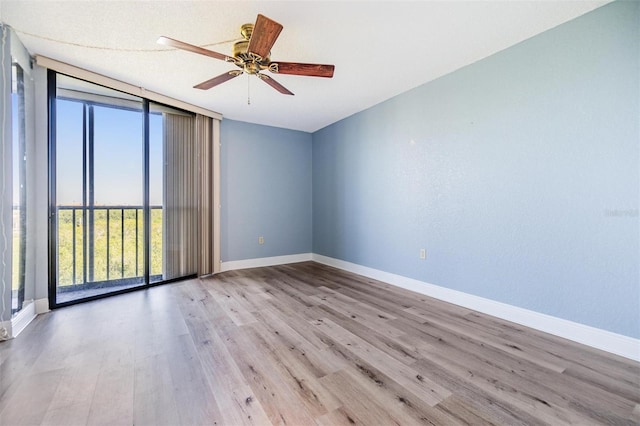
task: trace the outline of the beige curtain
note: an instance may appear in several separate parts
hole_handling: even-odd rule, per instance
[[[165,252],[163,258],[163,279],[170,279],[196,273],[198,256],[197,249],[198,204],[197,153],[197,146],[195,136],[195,118],[191,116],[165,113],[163,123],[164,165],[164,177],[165,181],[163,199],[164,212],[163,229],[163,245]]]
[[[208,117],[197,114],[195,122],[195,132],[199,150],[199,164],[200,170],[198,175],[200,195],[199,212],[199,220],[200,224],[199,235],[199,258],[198,273],[200,276],[212,274],[214,271],[214,204],[214,178],[213,173],[214,169],[213,164],[214,159],[213,142],[213,124],[214,120]]]
[[[211,274],[217,271],[215,264],[216,255],[215,238],[215,199],[214,162],[215,158],[216,120],[200,114],[193,116],[165,113],[163,137],[165,162],[164,207],[163,234],[165,251],[163,268],[164,280],[197,273],[199,276]]]

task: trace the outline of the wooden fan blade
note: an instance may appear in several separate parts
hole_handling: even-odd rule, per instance
[[[334,65],[311,64],[286,62],[271,62],[269,65],[269,70],[275,73],[284,74],[291,74],[295,75],[308,76],[332,78],[334,71]]]
[[[157,43],[173,47],[184,50],[218,59],[226,61],[228,56],[217,52],[206,49],[193,45],[173,39],[167,37],[161,36],[157,41]]]
[[[238,76],[242,74],[242,71],[237,70],[233,70],[218,76],[194,86],[194,88],[205,90],[209,89],[215,86],[225,82]]]
[[[295,94],[291,92],[272,78],[270,76],[263,74],[257,74],[257,75],[261,80],[265,82],[278,91],[283,94],[289,95],[293,95]]]
[[[272,47],[283,28],[282,25],[260,14],[258,14],[247,49],[248,52],[258,55],[262,58],[266,58],[269,54]]]

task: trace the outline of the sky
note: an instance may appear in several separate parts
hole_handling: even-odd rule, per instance
[[[142,112],[98,106],[94,106],[95,193],[95,205],[124,205],[141,206],[143,202],[143,161]],[[79,102],[57,99],[56,103],[57,123],[57,205],[82,205],[83,104]],[[150,205],[162,205],[162,170],[163,164],[162,141],[162,114],[150,114]]]

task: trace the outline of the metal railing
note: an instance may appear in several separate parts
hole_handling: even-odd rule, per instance
[[[84,206],[57,206],[57,217],[58,237],[57,241],[58,263],[58,286],[75,286],[98,282],[103,283],[118,280],[141,277],[143,273],[144,240],[143,207],[118,205],[85,207]],[[162,273],[162,206],[151,206],[151,227],[152,253],[156,261],[151,261],[152,272]]]

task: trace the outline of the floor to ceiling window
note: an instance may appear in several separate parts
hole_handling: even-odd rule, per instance
[[[35,246],[33,238],[35,230],[35,209],[34,196],[37,190],[34,184],[35,158],[35,96],[34,76],[30,57],[11,29],[0,22],[0,177],[2,193],[0,201],[0,297],[0,340],[17,336],[35,315]]]
[[[24,74],[20,65],[14,62],[12,66],[11,90],[12,134],[13,209],[12,222],[12,286],[11,311],[13,315],[21,311],[25,302],[25,276],[27,233],[26,161],[27,163],[26,144],[25,113],[25,93]]]
[[[197,154],[193,141],[195,115],[190,113],[150,102],[144,99],[50,71],[49,77],[50,97],[50,218],[51,298],[53,307],[170,280],[192,276],[197,273],[197,264],[195,232],[198,223],[195,179]]]

